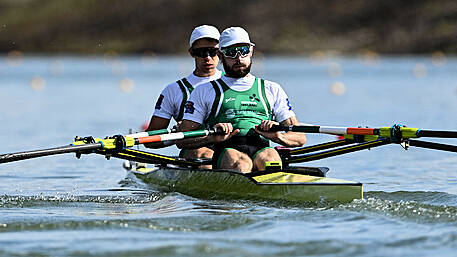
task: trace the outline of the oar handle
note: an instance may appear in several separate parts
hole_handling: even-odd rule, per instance
[[[288,125],[290,126],[282,125],[273,125],[269,130],[270,132],[285,131],[285,132],[290,131],[297,132],[316,133],[320,133],[319,128],[320,130],[320,126],[306,125],[299,125],[301,126],[293,125]]]

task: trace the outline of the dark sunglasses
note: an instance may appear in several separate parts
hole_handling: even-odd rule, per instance
[[[231,58],[236,58],[237,54],[239,53],[241,57],[245,57],[251,52],[250,48],[251,47],[246,45],[244,46],[240,46],[232,47],[221,49],[221,53],[226,57]]]
[[[192,55],[199,57],[204,58],[208,56],[212,57],[216,56],[218,49],[219,48],[211,47],[203,47],[201,48],[192,48],[191,51],[192,51]]]

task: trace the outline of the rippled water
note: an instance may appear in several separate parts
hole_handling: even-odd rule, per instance
[[[225,199],[221,200],[196,199],[177,193],[166,193],[143,183],[124,171],[119,160],[106,160],[101,156],[84,156],[79,160],[69,154],[4,164],[0,164],[0,255],[9,256],[297,256],[317,255],[346,256],[454,256],[457,248],[457,156],[453,153],[414,148],[406,151],[396,144],[314,162],[308,165],[331,167],[328,176],[364,182],[365,198],[346,204],[320,202],[298,204]],[[167,56],[149,59],[139,57],[103,58],[49,57],[25,57],[15,64],[0,58],[0,153],[37,149],[68,144],[77,136],[91,135],[101,137],[127,132],[129,128],[136,129],[151,116],[156,96],[166,84],[190,72],[193,63],[186,58]],[[255,74],[281,83],[287,92],[301,122],[340,126],[389,126],[397,122],[419,128],[457,130],[457,59],[449,58],[438,63],[427,57],[383,57],[370,63],[355,57],[318,60],[306,58],[276,57],[258,57],[254,64]],[[308,135],[310,144],[335,139],[325,135]],[[159,151],[168,154],[176,154],[175,147]],[[454,139],[434,141],[456,144]]]

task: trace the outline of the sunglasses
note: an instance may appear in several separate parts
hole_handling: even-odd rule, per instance
[[[203,47],[201,48],[192,48],[192,55],[199,57],[204,58],[208,56],[212,57],[216,56],[218,49],[219,48],[211,47]]]
[[[246,57],[251,51],[251,50],[250,46],[244,45],[246,46],[241,46],[231,47],[223,49],[220,50],[222,54],[226,57],[231,58],[236,58],[236,57],[238,54],[239,53],[241,57]]]

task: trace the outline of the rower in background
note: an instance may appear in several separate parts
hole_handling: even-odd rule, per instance
[[[216,27],[208,25],[203,25],[195,28],[191,34],[189,44],[190,48],[187,50],[195,61],[195,69],[189,76],[167,85],[160,95],[156,103],[154,112],[146,131],[150,131],[168,128],[172,117],[178,123],[182,121],[184,105],[187,101],[190,94],[194,89],[200,85],[221,77],[222,72],[217,69],[219,59],[217,55],[218,49],[218,45],[220,34]],[[206,147],[190,150],[181,155],[186,158],[211,158],[213,154],[212,150]],[[158,144],[147,144],[146,147],[151,148],[159,148],[168,146],[162,142]]]
[[[209,127],[220,128],[225,135],[213,135],[198,139],[190,139],[177,142],[177,146],[181,148],[193,148],[214,143],[213,168],[232,169],[245,172],[264,170],[267,162],[282,162],[277,150],[269,146],[269,140],[287,147],[298,147],[305,144],[306,138],[304,133],[290,132],[265,132],[275,124],[288,125],[298,125],[299,123],[289,103],[288,97],[279,84],[253,76],[250,72],[254,45],[250,40],[248,33],[241,27],[231,27],[222,32],[219,43],[220,49],[218,55],[224,66],[225,76],[200,86],[194,90],[186,104],[183,121],[180,125],[180,130],[187,131],[199,129],[202,124],[208,122]]]

